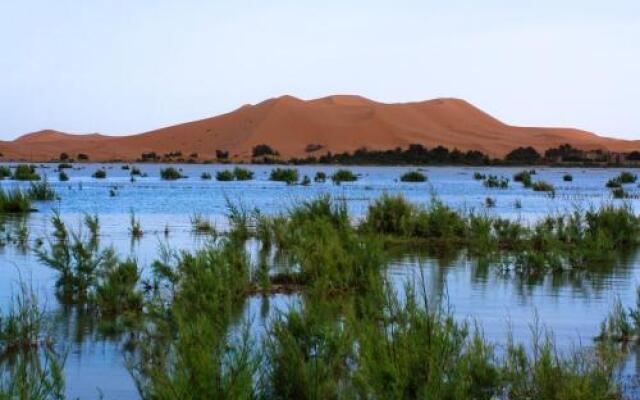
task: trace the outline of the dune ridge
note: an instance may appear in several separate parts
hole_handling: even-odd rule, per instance
[[[640,149],[640,142],[602,137],[586,131],[570,128],[523,127],[508,125],[461,99],[447,98],[405,103],[381,103],[356,95],[335,95],[306,101],[286,95],[251,105],[245,105],[231,112],[200,120],[179,124],[129,136],[109,136],[96,133],[82,135],[46,130],[26,134],[13,141],[0,142],[0,151],[5,159],[43,161],[57,159],[63,151],[73,157],[82,152],[95,161],[123,160],[130,161],[138,159],[142,153],[155,152],[160,155],[179,150],[186,157],[196,152],[200,159],[213,159],[217,149],[227,151],[233,159],[250,160],[252,148],[259,144],[267,144],[279,152],[283,159],[349,151],[364,147],[373,150],[391,149],[417,143],[430,147],[441,145],[462,150],[479,150],[495,157],[501,157],[519,146],[532,146],[540,151],[566,143],[585,150],[599,149],[620,152],[625,152]],[[320,149],[313,152],[306,151],[308,145],[320,145]]]

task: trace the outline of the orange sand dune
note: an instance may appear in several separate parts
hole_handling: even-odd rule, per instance
[[[412,103],[383,104],[359,96],[339,95],[306,101],[290,96],[270,99],[255,105],[246,105],[229,113],[206,119],[185,123],[131,136],[75,135],[49,130],[28,134],[10,142],[0,142],[0,151],[6,159],[20,159],[38,161],[57,159],[62,151],[75,158],[78,153],[88,154],[91,160],[104,161],[119,159],[128,161],[137,159],[144,152],[166,153],[179,150],[186,157],[192,153],[198,153],[200,159],[214,159],[216,149],[228,151],[233,158],[245,160],[250,159],[252,147],[259,144],[268,144],[285,158],[309,156],[305,149],[310,144],[323,145],[322,149],[310,154],[321,155],[329,151],[334,153],[355,150],[362,147],[376,150],[407,146],[415,142],[430,147],[441,145],[462,150],[479,150],[499,158],[518,146],[532,146],[541,151],[567,143],[583,149],[604,149],[614,151],[628,151],[640,149],[640,142],[607,138],[576,129],[518,127],[505,124],[463,100],[446,98]]]

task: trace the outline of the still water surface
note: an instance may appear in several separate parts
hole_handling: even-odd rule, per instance
[[[41,166],[38,173],[47,176],[60,197],[59,201],[34,203],[38,211],[26,217],[32,247],[37,238],[45,239],[52,229],[50,219],[56,209],[71,228],[79,227],[84,213],[99,214],[102,245],[113,245],[121,256],[133,255],[146,270],[158,255],[159,247],[167,245],[174,249],[195,249],[205,241],[193,235],[190,219],[196,212],[211,219],[221,231],[225,229],[227,199],[251,209],[258,208],[268,214],[284,211],[295,202],[327,193],[346,199],[351,215],[356,219],[364,214],[369,203],[384,193],[402,193],[411,201],[427,204],[434,195],[459,210],[472,210],[528,221],[547,215],[614,202],[605,186],[606,181],[621,173],[615,169],[581,169],[539,168],[533,179],[552,182],[556,188],[556,197],[532,191],[513,181],[507,190],[488,189],[472,178],[475,171],[511,178],[518,168],[435,167],[422,168],[428,177],[427,183],[401,183],[398,178],[411,167],[349,167],[360,176],[358,181],[337,186],[330,183],[313,183],[309,188],[268,181],[270,166],[247,166],[256,174],[253,181],[223,182],[200,180],[202,172],[215,173],[230,166],[206,165],[178,165],[189,178],[171,182],[159,180],[160,165],[138,165],[146,177],[137,177],[135,182],[130,181],[129,171],[116,164],[106,166],[108,179],[99,180],[90,177],[101,165],[85,164],[67,171],[70,182],[58,182],[54,164]],[[640,254],[628,254],[612,265],[595,272],[567,272],[527,278],[468,257],[462,252],[436,258],[416,248],[396,255],[387,272],[399,289],[408,281],[424,280],[431,297],[443,300],[458,318],[479,322],[488,338],[501,343],[510,329],[517,340],[527,341],[530,337],[530,326],[536,317],[551,330],[563,350],[581,344],[589,346],[617,295],[626,306],[635,303],[635,287],[640,284]],[[126,367],[121,338],[109,338],[58,304],[53,293],[56,274],[40,264],[30,250],[9,244],[0,248],[0,307],[6,308],[19,280],[31,282],[41,296],[54,325],[57,345],[67,353],[65,367],[68,395],[72,398],[136,399],[137,393]],[[278,311],[284,311],[302,301],[298,295],[276,295],[266,299],[257,297],[246,300],[245,313],[253,322],[253,330],[258,337],[266,322]],[[141,240],[132,242],[128,230],[131,211],[140,219],[145,234]],[[298,166],[301,176],[314,176],[316,171],[332,172],[336,167]],[[636,354],[631,352],[622,372],[628,377],[636,375]],[[22,221],[9,218],[4,221],[4,231],[11,234]],[[29,186],[24,183],[1,181],[2,187]],[[487,196],[496,199],[496,206],[490,209],[484,207]],[[640,200],[627,200],[636,212],[640,212]],[[566,172],[573,176],[573,182],[563,182]],[[631,184],[626,191],[638,194],[638,188]]]

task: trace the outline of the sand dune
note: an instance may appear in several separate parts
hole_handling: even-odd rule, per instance
[[[585,149],[604,149],[614,151],[628,151],[640,149],[640,141],[629,141],[602,137],[578,129],[519,127],[505,124],[463,100],[447,98],[419,102],[388,104],[376,102],[359,96],[337,95],[306,101],[290,96],[284,96],[267,100],[255,105],[246,105],[230,113],[128,136],[107,136],[98,134],[78,135],[49,130],[30,133],[10,142],[0,142],[0,151],[6,159],[19,159],[38,161],[57,159],[62,151],[75,158],[78,153],[88,154],[91,160],[102,161],[118,159],[135,161],[144,151],[162,154],[180,150],[185,156],[197,152],[200,159],[213,159],[216,149],[229,151],[232,157],[245,160],[250,159],[252,147],[259,144],[267,144],[278,151],[284,158],[309,156],[305,149],[310,144],[322,145],[322,149],[310,154],[321,155],[328,151],[335,152],[352,151],[362,147],[370,149],[387,149],[419,143],[429,147],[441,145],[462,150],[479,150],[499,158],[518,146],[532,146],[541,151],[566,143]]]

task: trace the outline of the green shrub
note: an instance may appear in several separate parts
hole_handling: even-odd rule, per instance
[[[279,167],[272,170],[270,174],[270,181],[279,181],[284,182],[288,184],[293,184],[297,182],[299,178],[299,174],[297,169],[291,168],[281,168]]]
[[[352,171],[344,169],[339,169],[332,174],[331,179],[333,183],[338,185],[342,183],[343,182],[350,182],[357,181],[358,177]]]
[[[612,178],[606,183],[606,187],[609,188],[621,188],[622,186],[622,184],[618,178]]]
[[[325,173],[321,171],[317,171],[314,177],[314,181],[320,183],[325,182],[326,180],[326,173]]]
[[[232,171],[228,170],[221,170],[223,171],[218,171],[216,174],[216,180],[219,181],[231,181],[234,179],[234,175]]]
[[[255,174],[251,171],[247,169],[238,167],[235,167],[233,171],[233,175],[236,180],[241,181],[252,180],[254,175]]]
[[[4,165],[0,166],[0,180],[1,180],[12,177],[11,176],[11,171],[9,167]]]
[[[618,179],[622,184],[635,183],[637,180],[637,175],[633,174],[632,173],[627,171],[622,171],[618,177]]]
[[[15,169],[13,176],[13,180],[25,181],[29,181],[40,180],[40,176],[36,173],[36,167],[33,165],[19,164]]]
[[[486,175],[479,172],[474,172],[473,176],[474,180],[484,180],[486,179]]]
[[[424,182],[428,179],[425,175],[418,171],[411,171],[403,174],[400,179],[403,182]]]
[[[525,188],[531,187],[532,183],[531,172],[528,170],[518,172],[513,178],[515,182],[521,182]]]
[[[498,177],[494,175],[488,175],[488,176],[484,181],[484,186],[488,188],[495,188],[504,189],[508,188],[509,179],[508,179],[504,177]]]
[[[160,170],[160,175],[162,180],[176,180],[180,179],[185,178],[180,171],[173,167],[168,167]]]
[[[538,181],[534,183],[531,186],[534,191],[547,192],[555,192],[555,188],[552,184],[545,181]]]

